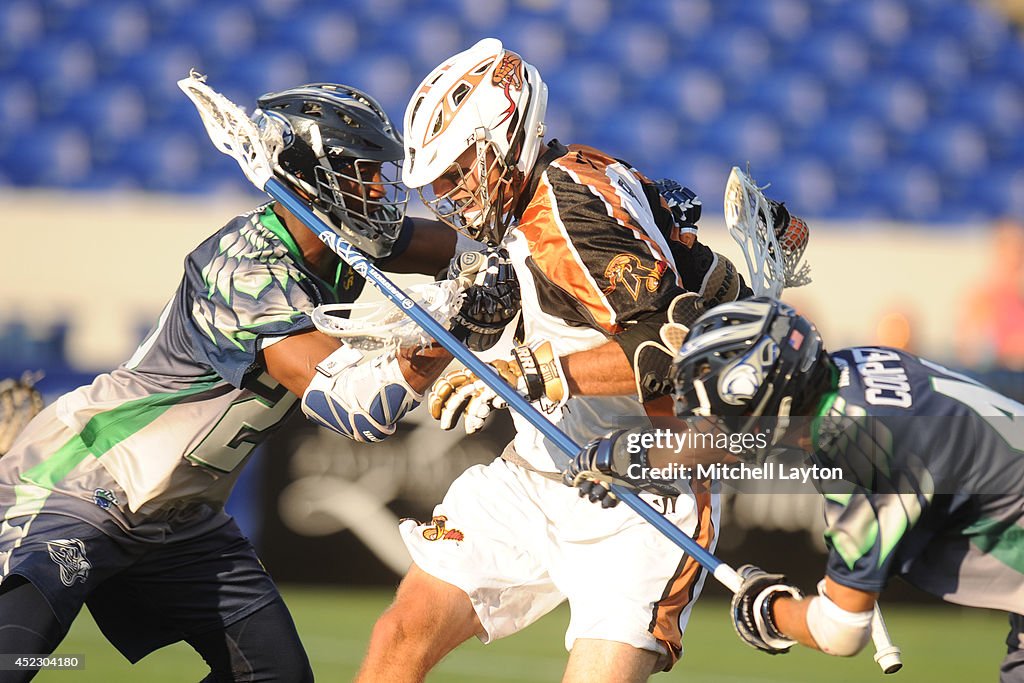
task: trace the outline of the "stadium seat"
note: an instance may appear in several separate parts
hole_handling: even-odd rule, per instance
[[[931,101],[927,90],[914,79],[906,77],[870,77],[850,85],[839,99],[839,105],[844,111],[872,118],[893,130],[903,134],[915,132],[928,124],[930,116]]]
[[[292,51],[308,60],[311,80],[328,81],[344,80],[347,61],[358,56],[361,37],[360,27],[350,15],[343,11],[333,10],[313,13],[302,13],[285,21],[279,21],[260,26],[261,42],[266,48]]]
[[[44,14],[39,4],[30,0],[14,0],[0,4],[0,44],[3,48],[0,52],[0,68],[10,68],[6,61],[17,52],[38,42],[44,34]]]
[[[906,138],[907,143],[902,152],[906,161],[914,160],[926,163],[947,176],[960,177],[972,175],[982,172],[989,164],[989,153],[986,139],[982,130],[969,122],[961,121],[946,121],[929,126]]]
[[[953,218],[945,213],[943,205],[943,194],[940,178],[934,170],[921,163],[893,164],[873,169],[861,176],[862,197],[881,207],[885,217],[901,221],[942,222]]]
[[[772,79],[759,79],[732,87],[729,92],[730,98],[735,104],[748,110],[774,114],[779,122],[790,128],[799,129],[811,128],[823,121],[828,113],[829,90],[825,82],[814,73],[801,70],[779,68]]]
[[[30,135],[23,135],[8,140],[4,150],[4,167],[9,170],[13,184],[20,186],[71,186],[87,182],[92,170],[92,151],[88,135],[80,126],[72,124],[50,124],[36,126]]]
[[[835,166],[829,160],[811,156],[798,157],[791,155],[787,155],[784,162],[751,170],[757,172],[756,180],[761,183],[770,183],[770,187],[764,192],[770,197],[783,199],[803,216],[814,216],[829,215],[833,212],[840,190],[840,180],[836,177]]]
[[[985,78],[959,84],[947,93],[942,102],[941,113],[944,118],[970,122],[1002,135],[1018,135],[1024,127],[1024,91],[1019,84],[1010,79],[999,79]]]
[[[88,3],[70,6],[65,10],[48,14],[49,33],[70,40],[74,39],[83,40],[90,44],[101,58],[127,58],[139,54],[149,46],[151,35],[150,17],[144,4],[110,0],[95,0]]]
[[[286,49],[282,50],[266,49],[254,54],[218,61],[210,65],[209,81],[214,88],[220,91],[231,100],[250,111],[255,107],[255,99],[264,93],[286,89],[313,81],[305,60],[300,53]]]
[[[855,31],[867,39],[878,49],[885,49],[899,44],[908,38],[911,32],[912,24],[911,14],[905,3],[894,0],[856,0],[858,1],[821,3],[819,19],[827,26]]]
[[[39,117],[39,106],[38,95],[35,89],[28,80],[14,76],[0,75],[0,130],[5,131],[26,130],[35,124]]]
[[[756,166],[769,165],[778,160],[783,151],[781,128],[772,117],[758,112],[735,111],[729,112],[705,125],[698,133],[699,144],[709,152],[733,161],[734,165],[742,165],[748,162]]]
[[[828,82],[835,85],[843,85],[864,79],[871,72],[871,59],[869,45],[863,36],[845,27],[838,27],[834,30],[813,32],[804,44],[786,51],[786,61],[790,66],[816,72]]]
[[[121,83],[104,83],[84,93],[67,103],[64,110],[57,112],[56,116],[77,120],[92,139],[100,144],[126,136],[132,137],[142,134],[147,122],[147,110],[144,96],[140,89],[132,85]]]
[[[925,86],[941,87],[948,84],[963,81],[969,74],[969,60],[962,40],[955,38],[932,33],[913,34],[887,52],[884,66],[891,72],[907,77]]]
[[[876,121],[871,118],[854,116],[841,116],[829,119],[810,131],[810,138],[805,140],[802,149],[814,153],[843,172],[868,172],[887,163],[890,153],[888,138],[884,128]]]

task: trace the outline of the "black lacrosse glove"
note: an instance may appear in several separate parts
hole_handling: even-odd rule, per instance
[[[673,180],[665,178],[654,182],[654,186],[665,202],[677,227],[695,232],[701,215],[702,205],[701,201],[693,191]]]
[[[615,431],[602,438],[591,441],[572,460],[563,474],[563,484],[577,487],[579,495],[606,508],[614,507],[620,501],[610,489],[610,484],[618,484],[668,497],[677,497],[682,492],[668,481],[641,477],[630,477],[630,473],[638,475],[647,470],[647,449],[641,447],[635,440],[643,430],[634,429]]]
[[[770,574],[755,566],[747,564],[740,567],[737,571],[744,580],[742,585],[733,597],[731,605],[731,617],[736,632],[743,641],[754,648],[774,655],[788,652],[796,642],[779,631],[772,612],[772,605],[779,596],[789,596],[799,599],[803,597],[802,591],[790,584],[785,576],[780,574]]]
[[[460,280],[466,285],[464,301],[460,309],[452,319],[450,331],[472,351],[480,352],[490,348],[498,341],[507,325],[513,320],[520,309],[520,291],[518,281],[506,250],[498,247],[479,252],[464,252],[451,261],[447,275],[449,279]]]

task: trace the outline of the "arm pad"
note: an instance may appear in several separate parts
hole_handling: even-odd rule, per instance
[[[808,629],[821,651],[834,656],[852,656],[861,651],[871,638],[871,623],[873,611],[857,612],[849,612],[833,603],[822,591],[819,596],[811,598],[806,615]]]
[[[302,410],[311,421],[359,442],[374,442],[381,441],[394,433],[398,420],[419,404],[423,397],[407,383],[395,357],[389,354],[380,356],[365,365],[358,364],[363,354],[347,346],[343,346],[319,363],[316,373],[302,396]]]

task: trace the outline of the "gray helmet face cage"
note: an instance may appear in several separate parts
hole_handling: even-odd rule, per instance
[[[338,159],[315,167],[316,197],[315,205],[330,217],[332,225],[342,237],[371,257],[380,258],[390,254],[392,246],[398,239],[404,219],[409,192],[400,181],[400,162],[389,161],[381,162],[363,159]]]
[[[305,195],[311,206],[321,214],[339,236],[374,259],[388,256],[402,229],[409,193],[399,180],[403,149],[400,136],[377,103],[362,92],[350,87],[332,84],[314,84],[261,97],[259,103],[267,108],[257,110],[253,118],[260,124],[262,117],[272,117],[283,124],[284,147],[278,157],[275,169],[282,180]]]
[[[506,159],[499,158],[493,144],[485,142],[476,146],[476,160],[472,169],[464,169],[457,161],[451,164],[447,171],[441,178],[449,189],[438,196],[432,184],[419,188],[420,199],[442,222],[471,239],[481,241],[491,246],[500,244],[513,218],[508,201],[514,194],[515,171]],[[488,179],[495,175],[499,178],[493,189],[489,185]],[[473,182],[469,182],[472,175],[476,175]],[[472,186],[477,188],[472,191],[468,190]]]

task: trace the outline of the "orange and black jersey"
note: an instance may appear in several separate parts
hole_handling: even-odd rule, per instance
[[[564,320],[568,325],[589,327],[617,340],[630,360],[640,342],[657,337],[671,300],[685,291],[698,291],[714,261],[714,253],[691,234],[679,235],[670,212],[650,180],[627,164],[590,147],[576,145],[564,146],[554,140],[538,161],[517,211],[518,229],[528,241],[530,255],[526,262],[536,286],[538,304],[544,313]]]

